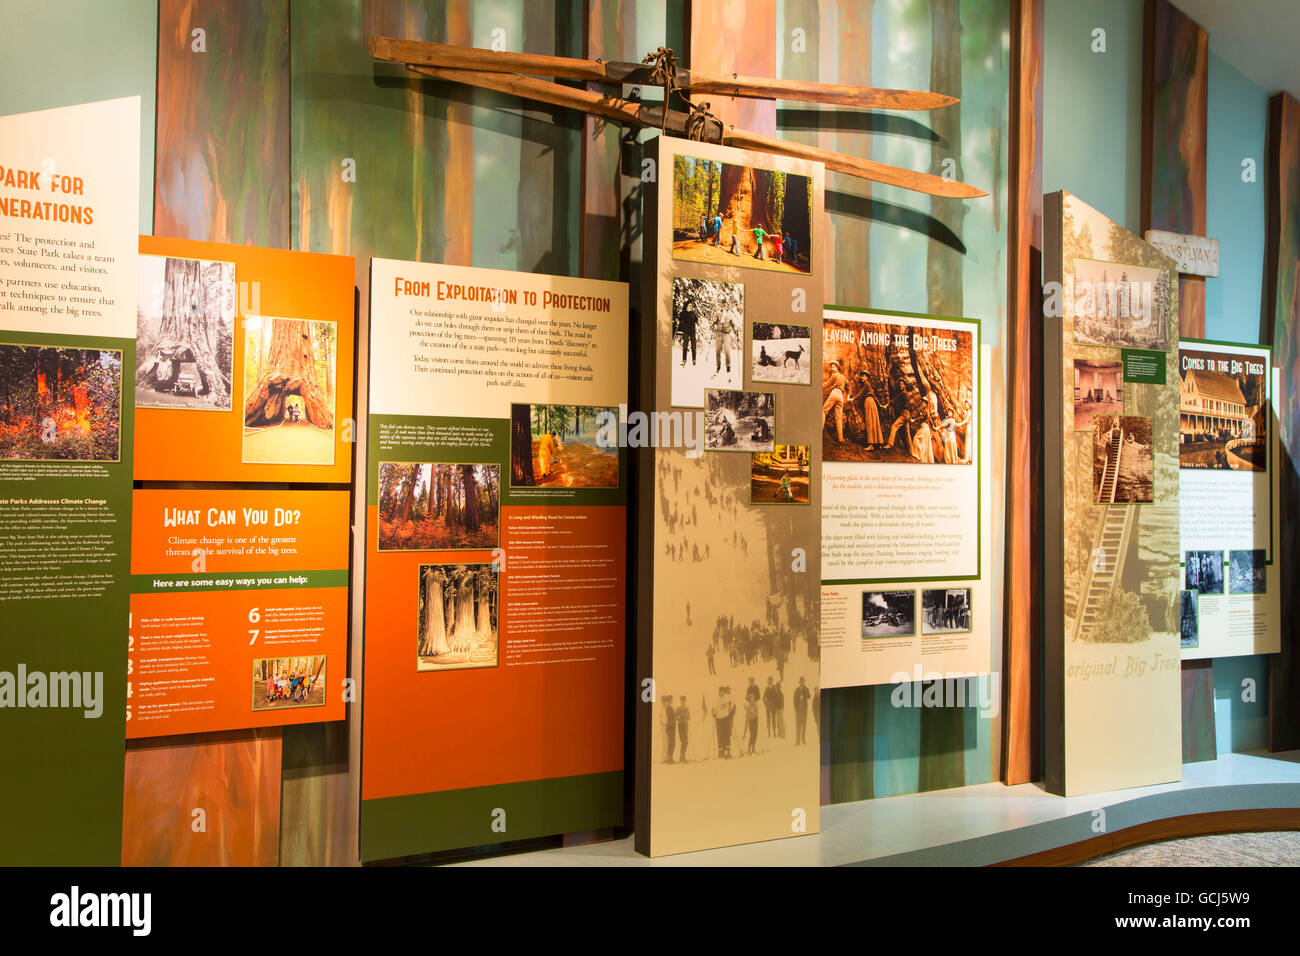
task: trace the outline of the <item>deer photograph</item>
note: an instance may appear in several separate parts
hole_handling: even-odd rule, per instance
[[[803,324],[754,322],[751,338],[751,375],[754,382],[811,385],[811,343],[810,328]]]

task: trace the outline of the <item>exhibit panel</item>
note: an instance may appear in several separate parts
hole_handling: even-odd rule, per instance
[[[132,475],[132,400],[123,378],[134,362],[136,296],[134,250],[138,224],[140,99],[133,97],[0,117],[0,634],[0,703],[4,716],[0,758],[6,768],[0,828],[5,860],[11,863],[116,865],[119,861],[127,659],[123,631],[127,616]]]
[[[822,358],[822,277],[829,255],[823,216],[823,168],[817,163],[661,137],[646,147],[655,174],[647,185],[644,306],[640,350],[642,421],[628,425],[628,440],[638,451],[637,728],[637,849],[652,856],[814,832],[818,829],[820,702],[818,631],[820,567],[821,449],[816,433],[821,397],[815,382]]]
[[[1067,192],[1056,192],[1044,198],[1044,327],[1043,334],[1046,626],[1045,642],[1046,782],[1050,792],[1067,796],[1178,780],[1181,774],[1180,669],[1177,272],[1173,260]]]
[[[824,687],[903,683],[986,675],[992,670],[991,557],[991,480],[986,422],[989,405],[988,354],[976,320],[830,307],[824,312],[822,388],[823,505],[821,524],[822,543],[821,678]]]
[[[620,283],[379,259],[371,260],[370,402],[368,435],[361,856],[378,859],[618,825],[623,819],[623,766],[627,465],[619,438],[627,401],[627,286]]]

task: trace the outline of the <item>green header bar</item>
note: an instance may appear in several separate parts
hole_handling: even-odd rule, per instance
[[[131,594],[155,593],[178,593],[212,591],[274,590],[297,588],[319,588],[348,587],[350,575],[346,569],[331,570],[252,572],[180,575],[170,574],[147,575],[131,574]]]

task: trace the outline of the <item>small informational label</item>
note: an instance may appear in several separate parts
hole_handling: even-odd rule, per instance
[[[1147,230],[1145,240],[1177,262],[1179,273],[1186,275],[1217,277],[1219,273],[1219,244],[1217,239],[1158,230]]]
[[[1161,352],[1136,349],[1122,349],[1123,379],[1125,383],[1135,383],[1164,385],[1166,381],[1165,354]]]

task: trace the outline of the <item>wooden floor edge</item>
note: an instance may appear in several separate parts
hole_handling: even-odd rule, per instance
[[[1169,839],[1227,833],[1300,830],[1300,807],[1244,809],[1186,814],[1147,822],[1081,841],[996,863],[991,866],[1063,866],[1076,864],[1140,845]]]

